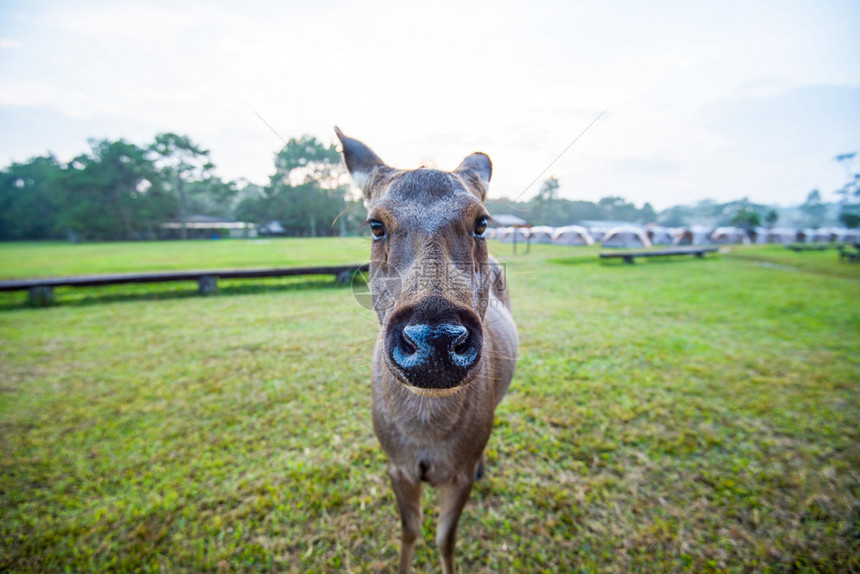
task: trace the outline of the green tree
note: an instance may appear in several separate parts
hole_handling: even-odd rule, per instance
[[[334,145],[325,146],[314,137],[306,135],[297,139],[292,137],[277,154],[275,160],[275,173],[271,178],[272,182],[282,182],[300,184],[314,181],[322,188],[336,188],[340,182],[340,177],[343,173],[340,154]]]
[[[823,202],[819,190],[813,189],[808,195],[805,202],[799,207],[804,216],[804,224],[814,228],[820,227],[824,220],[826,213],[826,206]]]
[[[236,182],[223,180],[216,176],[210,176],[205,179],[187,182],[184,186],[184,192],[187,202],[187,213],[213,216],[225,218],[232,218],[234,214],[235,203],[239,193]]]
[[[176,215],[177,204],[164,189],[161,175],[150,158],[148,150],[124,141],[90,140],[92,153],[79,156],[70,162],[63,173],[64,205],[57,225],[69,235],[86,239],[109,240],[155,238],[158,224]]]
[[[555,226],[563,224],[564,215],[562,207],[564,202],[558,199],[558,192],[560,185],[556,177],[552,176],[543,181],[536,196],[528,202],[526,207],[529,221],[534,224]]]
[[[568,203],[567,216],[565,224],[571,224],[585,220],[596,220],[601,218],[601,212],[599,208],[594,202],[582,200],[575,200]]]
[[[846,172],[846,183],[837,192],[840,196],[840,210],[839,219],[847,228],[855,228],[860,227],[860,173],[855,173],[852,163],[858,153],[854,152],[850,153],[841,154],[835,157],[836,161],[843,165]]]
[[[770,228],[774,227],[778,220],[779,220],[779,216],[778,212],[774,209],[770,209],[765,216],[765,221],[766,225]]]
[[[600,199],[597,204],[602,213],[600,219],[630,222],[635,222],[639,220],[639,212],[633,203],[629,202],[620,196],[609,196]]]
[[[275,157],[275,172],[261,194],[247,196],[237,207],[237,216],[251,218],[261,225],[277,219],[289,235],[308,235],[312,236],[342,232],[343,228],[332,228],[333,223],[340,213],[347,208],[348,186],[341,184],[344,172],[340,156],[334,145],[326,146],[310,135],[295,139],[290,139]],[[342,224],[346,224],[348,217]]]
[[[668,208],[664,210],[659,214],[658,221],[661,225],[669,227],[680,227],[692,224],[695,219],[691,207],[679,205]]]
[[[744,206],[737,209],[731,221],[732,224],[743,229],[748,233],[761,225],[761,218],[758,212],[756,212],[751,206]]]
[[[35,157],[24,163],[14,163],[0,173],[0,240],[51,239],[58,237],[59,233],[57,226],[61,211],[63,198],[63,192],[61,183],[63,168],[53,155]]]
[[[557,177],[551,176],[542,182],[541,186],[538,192],[537,198],[542,201],[552,201],[558,199],[558,192],[560,185]]]
[[[651,223],[656,222],[658,218],[656,212],[650,202],[646,202],[643,206],[639,211],[638,219],[637,220],[641,223]]]
[[[204,149],[193,142],[186,136],[168,132],[158,134],[149,148],[152,157],[165,179],[165,187],[176,194],[179,209],[178,216],[183,225],[181,231],[182,239],[187,237],[186,221],[191,212],[191,200],[189,196],[189,187],[194,188],[193,184],[209,179],[214,168],[209,156],[209,151]]]

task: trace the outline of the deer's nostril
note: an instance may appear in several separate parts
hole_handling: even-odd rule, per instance
[[[466,369],[475,364],[479,356],[479,350],[470,337],[466,336],[464,340],[452,348],[450,355],[451,362],[458,367]]]
[[[407,333],[403,332],[401,340],[403,348],[407,353],[412,354],[417,353],[418,348],[414,341],[411,339]]]
[[[470,340],[469,333],[464,331],[463,335],[454,341],[452,347],[453,352],[457,354],[462,354],[468,349]]]

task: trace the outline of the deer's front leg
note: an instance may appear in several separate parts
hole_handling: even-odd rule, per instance
[[[452,482],[439,486],[441,507],[439,523],[437,527],[436,542],[442,561],[444,574],[451,574],[455,573],[454,562],[454,552],[456,541],[456,530],[461,513],[469,497],[474,480],[474,475],[466,474],[455,478]]]
[[[397,502],[402,525],[400,555],[398,573],[407,574],[411,571],[411,564],[415,545],[421,530],[421,496],[422,486],[420,480],[412,480],[402,472],[393,467],[389,467],[389,474]]]

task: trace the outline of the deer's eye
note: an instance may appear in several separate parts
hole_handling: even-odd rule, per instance
[[[384,237],[386,232],[383,223],[377,220],[370,220],[368,223],[372,232],[374,239],[380,239]]]
[[[474,228],[474,235],[477,237],[483,237],[486,231],[488,220],[487,216],[481,216],[476,220]]]

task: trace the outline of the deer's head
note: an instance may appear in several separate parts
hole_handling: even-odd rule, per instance
[[[470,155],[452,172],[423,168],[403,171],[389,167],[366,145],[345,135],[336,128],[348,170],[365,197],[372,236],[370,283],[371,298],[383,329],[384,355],[387,366],[399,381],[418,394],[444,395],[468,384],[478,373],[484,360],[482,321],[489,303],[490,272],[485,234],[489,215],[483,204],[493,168],[489,157],[481,152]]]

